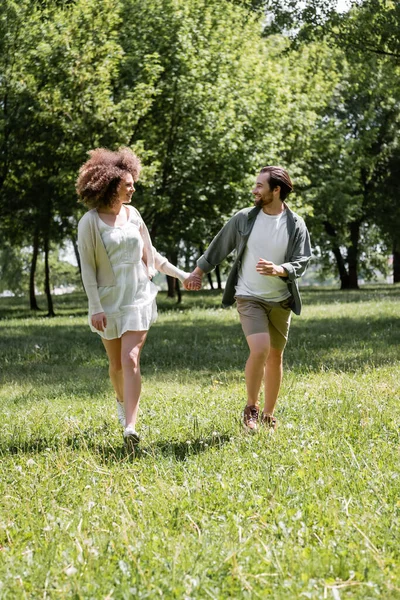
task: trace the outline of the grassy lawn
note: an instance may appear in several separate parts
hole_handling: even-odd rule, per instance
[[[0,299],[0,462],[0,598],[76,598],[89,599],[152,598],[207,599],[269,598],[400,599],[400,500],[399,437],[400,287],[372,285],[360,291],[308,290],[303,293],[303,316],[294,318],[285,358],[285,375],[277,412],[280,426],[276,432],[262,431],[252,437],[242,431],[239,420],[245,399],[243,368],[248,354],[235,309],[222,310],[218,293],[185,294],[180,307],[160,296],[158,321],[150,331],[142,357],[143,388],[139,427],[143,442],[134,456],[125,451],[107,373],[106,357],[100,341],[88,328],[85,301],[81,294],[55,298],[56,319],[32,316],[25,307],[26,300]]]

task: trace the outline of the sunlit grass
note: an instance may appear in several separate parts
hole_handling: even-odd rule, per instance
[[[304,315],[294,319],[285,358],[286,370],[277,413],[281,427],[273,434],[265,430],[254,436],[243,434],[239,421],[245,398],[243,370],[247,351],[235,310],[220,310],[218,293],[184,295],[182,306],[161,297],[159,319],[151,330],[141,359],[144,383],[139,427],[143,441],[135,456],[127,454],[116,417],[102,344],[88,329],[83,295],[56,298],[56,319],[31,316],[21,300],[0,300],[0,399],[2,410],[0,429],[1,490],[0,517],[0,598],[280,598],[400,598],[399,539],[400,488],[399,477],[399,287],[379,286],[348,293],[331,290],[306,290]]]

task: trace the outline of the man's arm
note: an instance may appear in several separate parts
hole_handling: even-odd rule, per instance
[[[236,248],[236,223],[237,215],[234,215],[223,227],[214,238],[205,252],[197,261],[197,266],[186,280],[184,284],[185,289],[192,290],[196,290],[200,289],[203,274],[208,273],[214,269],[219,264]]]
[[[289,261],[280,265],[287,273],[286,277],[291,281],[293,281],[302,276],[305,272],[312,255],[310,239],[309,233],[304,222],[303,225],[299,232],[292,254]]]
[[[304,223],[303,228],[299,232],[298,238],[296,242],[295,247],[289,261],[281,265],[277,265],[270,261],[260,258],[256,266],[256,269],[259,274],[266,276],[278,276],[282,278],[287,278],[291,281],[303,275],[305,271],[312,254],[311,253],[310,236]]]

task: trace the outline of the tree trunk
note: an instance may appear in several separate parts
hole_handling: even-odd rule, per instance
[[[176,279],[173,277],[167,275],[166,277],[167,281],[167,287],[168,285],[167,292],[167,297],[170,298],[174,298],[175,296],[175,285]]]
[[[177,303],[180,304],[182,300],[182,296],[181,292],[180,283],[179,279],[175,279],[175,284],[177,295]]]
[[[40,309],[37,303],[35,292],[35,276],[37,261],[39,250],[39,236],[37,228],[34,233],[33,246],[33,250],[30,268],[29,291],[30,305],[30,309],[36,311]]]
[[[393,245],[393,283],[399,283],[400,281],[400,239],[395,239]]]
[[[209,282],[210,288],[212,290],[214,289],[212,277],[211,273],[207,273],[207,278]]]
[[[349,277],[346,268],[344,259],[342,255],[339,247],[333,247],[332,251],[335,257],[337,266],[338,268],[341,285],[341,289],[348,289],[349,283]]]
[[[167,283],[168,287],[167,296],[169,298],[175,298],[175,295],[177,295],[177,301],[178,305],[181,302],[182,298],[181,292],[180,283],[178,279],[170,276],[166,276],[167,278]]]
[[[179,284],[179,280],[173,277],[167,276],[167,283],[168,287],[167,298],[175,298],[175,293],[178,295],[177,303],[181,303],[181,292]],[[167,258],[172,264],[176,265],[178,260],[178,251],[173,251],[167,254]]]
[[[346,267],[345,262],[340,249],[338,245],[334,242],[332,246],[332,252],[335,258],[338,269],[341,285],[341,289],[349,289],[349,276]],[[324,223],[325,230],[331,238],[335,239],[337,235],[335,230],[333,226],[327,220]]]
[[[215,272],[217,280],[217,286],[218,290],[222,290],[222,286],[220,270],[220,266],[218,264],[215,268]]]
[[[47,317],[53,317],[55,316],[50,286],[50,279],[49,256],[49,241],[47,233],[44,242],[45,267],[45,292],[47,300],[48,310]]]
[[[359,289],[358,282],[358,250],[360,229],[361,221],[356,221],[350,224],[350,235],[351,243],[348,249],[347,259],[348,261],[348,266],[349,284],[348,289]]]
[[[77,239],[75,236],[76,235],[71,235],[71,239],[73,246],[75,256],[78,266],[80,274],[81,275],[82,275],[81,264],[79,252],[78,250]]]

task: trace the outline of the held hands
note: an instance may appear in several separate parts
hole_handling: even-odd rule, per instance
[[[104,331],[107,325],[107,320],[106,316],[104,312],[100,312],[100,313],[93,314],[91,318],[91,323],[94,328],[99,331]]]
[[[260,275],[269,276],[275,276],[286,277],[288,272],[282,267],[264,259],[260,258],[256,266],[256,270]]]
[[[183,288],[189,291],[198,291],[201,289],[202,281],[202,276],[194,270],[188,277],[187,277],[183,283]]]

